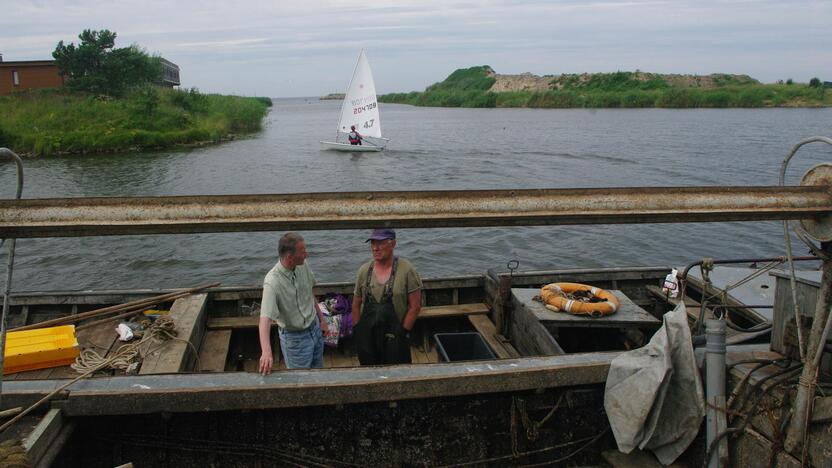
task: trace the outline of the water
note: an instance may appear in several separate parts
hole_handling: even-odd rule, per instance
[[[360,155],[318,151],[318,140],[333,138],[340,101],[277,99],[261,134],[213,147],[172,151],[27,159],[24,197],[143,196],[391,190],[547,188],[639,186],[777,185],[780,164],[794,143],[814,135],[832,136],[832,109],[612,110],[444,109],[382,104],[383,132],[392,140],[386,152]],[[726,258],[784,255],[781,222],[743,223],[616,225],[496,228],[412,229],[399,231],[398,254],[412,259],[424,277],[479,273],[517,258],[523,270],[585,267],[679,265],[705,257]],[[101,237],[18,240],[13,282],[13,291],[119,288],[182,287],[220,280],[225,285],[257,285],[275,261],[278,233],[227,233],[219,234]],[[319,281],[351,281],[359,264],[370,258],[364,231],[305,231],[312,267]],[[832,161],[832,148],[815,143],[801,150],[790,169],[788,182],[794,184],[811,165]],[[13,164],[0,164],[0,196],[11,197],[14,192]],[[796,243],[796,256],[806,250]],[[5,265],[5,247],[0,258]]]

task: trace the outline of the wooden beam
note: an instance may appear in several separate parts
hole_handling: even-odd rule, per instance
[[[169,315],[174,321],[178,339],[168,341],[159,346],[144,359],[139,373],[144,375],[151,374],[175,373],[189,370],[195,355],[192,346],[201,343],[205,330],[205,319],[207,299],[208,295],[205,293],[187,296],[176,300],[171,308]]]
[[[423,307],[418,317],[419,319],[432,318],[437,318],[486,314],[488,313],[489,309],[487,305],[482,303],[475,303],[471,304],[464,304]],[[235,329],[244,329],[257,328],[259,323],[259,316],[243,316],[241,317],[227,317],[209,318],[207,322],[207,327],[212,330]]]
[[[239,316],[237,317],[225,317],[209,318],[207,322],[207,328],[210,330],[228,330],[243,329],[258,328],[260,316]]]
[[[463,304],[436,306],[423,307],[417,319],[437,318],[463,316],[482,314],[487,314],[489,311],[489,307],[483,303],[473,303],[469,304]]]
[[[482,336],[488,345],[499,359],[503,359],[515,357],[520,357],[517,355],[512,355],[510,351],[497,339],[496,327],[492,321],[485,315],[469,315],[468,318],[470,322],[474,327]]]
[[[50,466],[71,434],[74,427],[72,423],[68,423],[59,409],[50,409],[28,436],[23,440],[23,446],[26,452],[29,462],[33,467]]]
[[[298,407],[376,402],[523,391],[605,383],[610,363],[621,352],[610,352],[454,363],[379,366],[333,369],[291,370],[262,376],[256,372],[171,374],[100,378],[86,380],[81,388],[72,390],[60,404],[66,416],[144,414],[163,412],[195,412]],[[44,395],[56,387],[60,381],[11,381],[4,385],[4,400],[18,404],[24,400]]]

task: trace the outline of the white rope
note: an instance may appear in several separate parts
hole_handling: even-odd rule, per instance
[[[146,330],[141,340],[123,346],[108,358],[101,355],[92,349],[86,349],[82,351],[70,367],[80,373],[85,373],[95,369],[103,369],[108,368],[118,370],[126,370],[132,363],[140,361],[151,351],[150,346],[154,344],[159,344],[172,339],[179,340],[176,336],[175,324],[172,318],[165,316],[161,316]],[[186,343],[191,344],[186,340],[180,340]]]

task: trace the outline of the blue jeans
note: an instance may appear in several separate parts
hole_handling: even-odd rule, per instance
[[[319,325],[318,317],[315,317],[312,324],[306,330],[294,331],[290,331],[279,327],[279,335],[281,351],[285,360],[287,368],[291,369],[302,368],[323,368],[323,343],[322,332]]]

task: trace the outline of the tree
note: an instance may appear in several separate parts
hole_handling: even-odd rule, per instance
[[[67,45],[60,41],[52,55],[61,74],[67,78],[67,87],[74,90],[117,96],[132,88],[143,84],[156,82],[161,78],[162,68],[158,57],[152,57],[135,45],[122,48],[115,48],[116,33],[106,30],[94,31],[88,29],[79,34],[80,43],[76,46],[73,42]]]
[[[809,81],[809,86],[815,88],[820,88],[821,86],[821,82],[819,78],[815,77]]]

